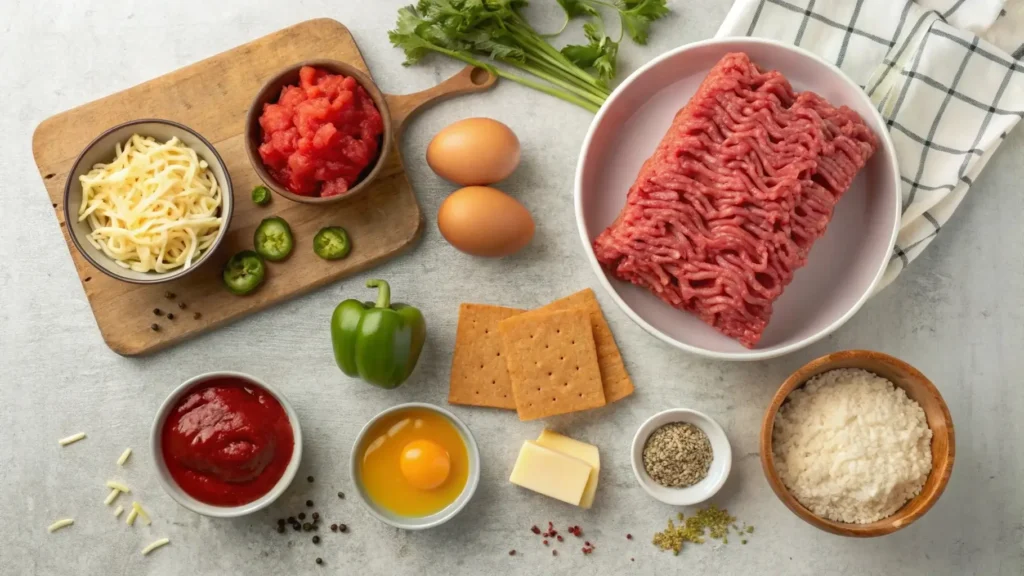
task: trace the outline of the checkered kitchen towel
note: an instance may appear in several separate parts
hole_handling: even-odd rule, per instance
[[[866,90],[887,122],[895,146],[903,183],[903,219],[896,245],[879,290],[885,287],[935,238],[1008,133],[1024,115],[1024,43],[1024,0],[736,0],[716,36],[759,36],[792,43],[813,52],[837,65]],[[1003,29],[1004,37],[997,40],[1006,51],[977,36],[993,29]],[[1017,38],[1007,39],[1006,29]]]

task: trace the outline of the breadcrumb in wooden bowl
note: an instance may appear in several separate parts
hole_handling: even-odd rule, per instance
[[[893,533],[920,518],[934,505],[946,487],[952,470],[955,454],[955,440],[952,419],[946,404],[934,384],[918,370],[897,358],[878,352],[862,350],[850,350],[833,353],[809,362],[790,376],[775,394],[763,418],[760,440],[760,456],[764,472],[770,486],[783,503],[800,518],[819,529],[838,535],[854,537],[875,537]],[[798,500],[780,477],[773,441],[776,419],[780,409],[793,391],[820,374],[843,368],[862,369],[888,380],[919,405],[924,412],[931,435],[931,468],[920,492],[892,514],[877,521],[862,524],[841,522],[816,514]]]

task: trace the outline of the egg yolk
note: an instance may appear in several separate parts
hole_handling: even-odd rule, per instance
[[[432,490],[442,485],[448,478],[451,467],[451,462],[449,454],[443,447],[433,441],[420,439],[412,441],[405,445],[400,456],[400,469],[403,475],[410,485],[421,490]]]

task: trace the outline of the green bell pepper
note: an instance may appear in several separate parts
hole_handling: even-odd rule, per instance
[[[390,304],[390,285],[382,279],[367,280],[366,287],[379,289],[376,303],[364,303],[354,299],[345,300],[335,308],[331,321],[331,335],[336,362],[344,373],[383,388],[394,388],[402,384],[411,374],[419,358],[426,336],[425,318],[417,308],[400,303]]]

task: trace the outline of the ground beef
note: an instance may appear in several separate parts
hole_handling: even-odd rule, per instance
[[[648,289],[674,307],[694,313],[711,326],[751,348],[757,344],[771,316],[773,303],[792,279],[795,271],[806,263],[812,244],[824,234],[835,205],[877,147],[877,138],[855,112],[844,106],[836,108],[814,92],[796,93],[779,71],[762,72],[744,53],[732,53],[717,63],[686,106],[680,110],[653,155],[643,164],[617,220],[597,237],[593,245],[597,260],[615,277]]]

